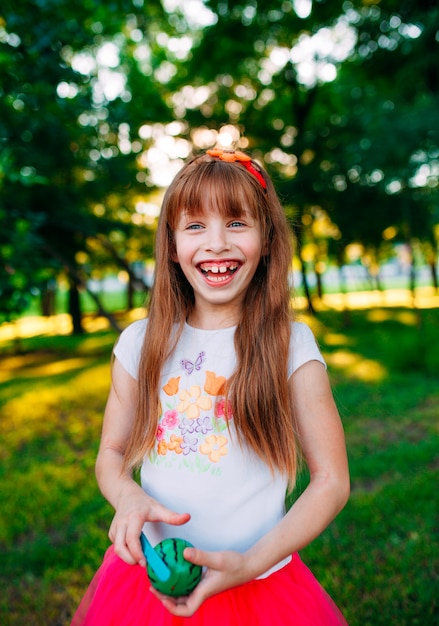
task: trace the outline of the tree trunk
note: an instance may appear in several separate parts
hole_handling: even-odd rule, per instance
[[[88,286],[87,277],[82,275],[80,271],[72,264],[70,263],[57,252],[50,247],[46,245],[46,249],[53,257],[62,262],[70,277],[69,308],[69,312],[72,318],[73,328],[73,334],[80,334],[84,332],[80,307],[78,286],[83,287],[94,301],[98,310],[98,314],[106,318],[112,327],[116,332],[120,333],[121,329],[113,315],[104,308],[99,298]]]
[[[131,311],[134,307],[134,303],[135,283],[135,278],[131,273],[128,275],[127,290],[127,311]]]
[[[374,269],[371,274],[373,288],[377,290],[382,292],[383,288],[381,282],[380,273],[378,269]]]
[[[376,274],[375,278],[376,286],[377,290],[382,292],[383,291],[383,287],[381,281],[381,277],[379,271]]]
[[[416,265],[414,252],[413,247],[411,242],[409,242],[410,258],[410,266],[409,283],[409,287],[412,297],[413,301],[415,300],[416,278]]]
[[[48,317],[55,315],[55,305],[56,283],[54,280],[49,280],[46,284],[41,294],[41,312],[43,316]]]
[[[322,274],[319,270],[317,266],[319,264],[316,264],[314,268],[316,279],[317,294],[320,301],[321,300],[322,300],[324,294],[323,283]]]
[[[82,318],[78,285],[75,281],[71,280],[69,290],[68,311],[72,320],[73,331],[72,331],[74,335],[79,335],[84,333],[84,329],[82,323]]]
[[[432,285],[437,293],[438,289],[439,291],[438,275],[437,268],[437,256],[434,250],[429,256],[428,261],[428,266],[429,264],[432,280]]]
[[[351,316],[349,308],[347,305],[347,300],[346,296],[347,294],[347,290],[344,269],[343,262],[340,260],[338,260],[339,280],[339,285],[340,293],[342,300],[343,304],[342,315],[343,323],[343,327],[346,328],[350,327],[351,323]]]
[[[301,249],[299,245],[297,252],[300,263],[301,268],[302,280],[304,290],[307,301],[307,307],[308,311],[311,315],[315,315],[315,310],[313,305],[307,277],[305,264],[301,253]]]

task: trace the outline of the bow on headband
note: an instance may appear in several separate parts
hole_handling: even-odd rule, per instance
[[[244,166],[252,175],[256,177],[265,191],[267,190],[267,184],[261,173],[253,163],[251,157],[242,152],[218,149],[212,149],[205,152],[209,155],[220,160],[231,163],[236,162]]]

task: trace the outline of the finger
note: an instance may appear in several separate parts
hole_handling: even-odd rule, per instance
[[[114,519],[113,519],[108,532],[108,536],[111,542],[114,543],[116,535],[116,532]]]
[[[150,519],[147,521],[158,522],[162,522],[173,525],[182,525],[188,522],[191,517],[189,513],[178,513],[167,508],[157,503],[157,505],[152,509]]]
[[[113,543],[115,553],[123,560],[127,563],[131,565],[137,564],[137,559],[133,556],[127,544],[126,539],[126,528],[121,526],[117,527]]]
[[[141,529],[139,530],[134,529],[127,530],[126,540],[126,544],[129,551],[135,562],[141,566],[146,568],[146,559],[141,545],[140,538]]]
[[[143,526],[146,520],[140,518],[132,521],[127,527],[125,541],[127,547],[134,561],[140,565],[146,567],[146,559],[140,541],[140,536]],[[157,505],[153,511],[151,516],[153,519],[156,514],[156,521],[158,521],[170,524],[180,525],[188,522],[191,516],[187,513],[180,514],[170,510],[161,505]],[[151,518],[147,521],[152,521]]]
[[[171,614],[181,617],[191,617],[201,605],[203,601],[203,598],[196,598],[193,593],[189,596],[174,598],[160,593],[151,586],[151,593],[157,597]]]
[[[208,553],[194,547],[189,547],[184,549],[183,554],[184,558],[190,562],[199,565],[205,565],[205,562],[208,557]]]
[[[133,524],[127,525],[117,520],[117,515],[115,515],[110,526],[108,535],[114,546],[114,550],[119,557],[130,564],[138,563],[146,568],[146,560],[140,542],[140,534],[143,523],[140,519],[138,524]],[[136,526],[141,526],[138,531]]]
[[[217,570],[221,570],[224,565],[224,557],[223,553],[219,552],[208,552],[198,549],[194,547],[190,547],[184,549],[183,555],[185,559],[194,564],[199,565],[206,568]]]

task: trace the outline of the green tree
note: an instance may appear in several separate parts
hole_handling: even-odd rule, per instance
[[[204,102],[181,113],[193,126],[235,124],[250,141],[250,147],[258,146],[262,158],[274,174],[279,188],[295,219],[294,226],[300,258],[301,242],[309,239],[315,215],[324,209],[335,224],[332,249],[339,264],[345,262],[345,247],[355,240],[379,256],[385,232],[392,226],[403,241],[411,241],[416,227],[416,237],[430,242],[430,253],[438,247],[433,228],[437,222],[437,178],[438,130],[437,49],[438,9],[434,3],[408,1],[401,3],[314,3],[308,17],[299,17],[293,3],[283,2],[281,10],[276,10],[271,3],[208,2],[215,16],[187,65],[189,73],[176,79],[186,81],[191,77],[194,86],[208,85],[210,91]],[[420,180],[419,172],[423,165],[428,171],[425,184]],[[313,52],[307,58],[306,45]]]
[[[0,218],[9,222],[1,237],[0,298],[7,316],[22,310],[26,293],[66,271],[72,286],[72,305],[77,301],[77,285],[87,285],[91,272],[98,276],[108,268],[125,268],[134,280],[132,264],[151,251],[155,212],[149,212],[151,191],[168,183],[155,174],[156,167],[165,154],[165,174],[172,174],[191,150],[209,147],[227,131],[240,148],[250,148],[269,168],[290,216],[306,288],[309,263],[302,251],[312,243],[316,252],[311,264],[316,268],[327,253],[343,265],[347,246],[355,241],[378,260],[391,249],[389,242],[402,241],[424,252],[433,270],[437,263],[438,112],[438,10],[434,2],[409,0],[378,2],[285,1],[278,7],[268,0],[229,1],[209,0],[199,4],[196,15],[190,12],[193,3],[174,3],[172,12],[161,1],[123,0],[86,2],[76,6],[63,0],[25,0],[16,6],[7,0],[0,11],[0,180],[1,192]],[[75,330],[80,331],[80,314],[77,310]]]
[[[115,37],[123,38],[123,31],[131,17],[132,3],[124,0],[111,4],[100,2],[77,5],[48,0],[44,2],[27,1],[2,7],[0,129],[2,148],[0,159],[2,202],[0,216],[9,227],[1,242],[5,261],[0,277],[2,310],[7,317],[20,311],[26,303],[25,295],[34,287],[42,288],[45,281],[62,271],[68,275],[71,287],[70,302],[75,332],[82,331],[78,289],[87,287],[87,277],[80,259],[87,259],[91,251],[88,242],[94,238],[105,237],[111,242],[111,232],[124,232],[128,242],[136,226],[129,218],[137,198],[145,195],[145,184],[136,178],[138,168],[131,151],[124,150],[124,129],[135,105],[141,107],[143,103],[129,104],[131,94],[124,85],[125,75],[106,66],[100,67],[96,59],[106,43],[112,43]],[[151,89],[143,94],[148,101],[148,115],[153,120],[165,111],[160,97]],[[114,82],[120,80],[122,87],[114,92]],[[163,13],[159,2],[150,4],[150,10],[154,6]],[[151,238],[143,237],[146,246],[151,246]],[[83,71],[81,62],[90,66],[90,71]],[[119,250],[119,260],[123,261],[125,250]],[[107,93],[103,84],[106,70]],[[111,254],[112,263],[118,255]]]

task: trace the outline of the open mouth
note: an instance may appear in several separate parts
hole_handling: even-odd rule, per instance
[[[237,261],[231,261],[230,262],[216,263],[208,262],[210,263],[202,263],[198,265],[199,269],[204,276],[213,282],[223,282],[230,278],[238,269],[240,265]]]

